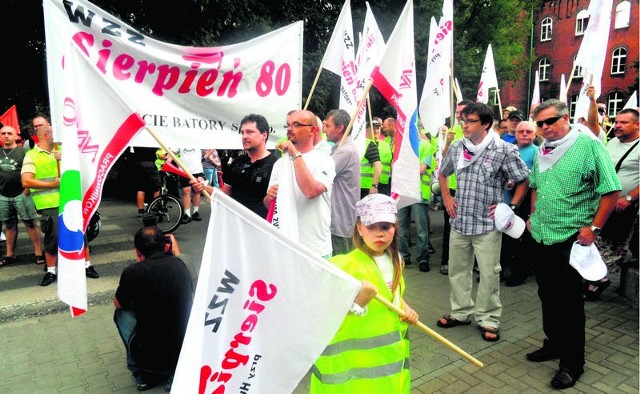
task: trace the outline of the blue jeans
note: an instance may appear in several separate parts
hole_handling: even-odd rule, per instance
[[[412,218],[415,223],[417,235],[416,247],[415,249],[417,263],[429,262],[429,229],[428,206],[428,201],[424,201],[420,203],[416,203],[398,210],[399,236],[400,243],[399,247],[402,257],[408,262],[411,254],[410,251],[411,228]]]
[[[211,185],[217,188],[219,188],[218,178],[217,173],[217,169],[213,168],[204,168],[203,171],[205,178],[209,183]]]
[[[131,355],[130,346],[130,341],[135,333],[137,321],[134,311],[129,310],[119,309],[115,309],[114,314],[114,321],[125,347],[127,359],[127,367],[132,373],[137,383],[142,383],[142,369],[137,366]]]

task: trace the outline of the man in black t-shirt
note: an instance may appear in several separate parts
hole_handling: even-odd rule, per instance
[[[263,198],[265,197],[274,163],[281,157],[278,149],[272,153],[265,147],[269,132],[269,125],[266,119],[260,115],[252,114],[244,117],[240,123],[240,130],[243,148],[246,153],[235,158],[228,166],[223,168],[223,176],[224,184],[220,189],[261,217],[266,219],[268,211],[263,204]],[[197,182],[190,182],[197,193],[205,189],[211,194],[214,188],[210,185],[204,185],[202,178],[198,178]]]
[[[193,300],[193,285],[191,275],[183,261],[177,257],[179,250],[177,243],[172,234],[165,236],[160,229],[155,226],[142,227],[135,235],[134,242],[138,262],[130,265],[123,270],[114,299],[115,311],[114,320],[125,346],[127,354],[127,366],[134,376],[138,391],[145,390],[164,382],[170,388],[184,338]]]

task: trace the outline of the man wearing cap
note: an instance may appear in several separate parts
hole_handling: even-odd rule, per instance
[[[516,110],[509,113],[507,120],[507,132],[503,134],[501,138],[509,143],[516,144],[516,130],[519,123],[526,119],[523,112],[518,110]]]
[[[571,250],[574,242],[587,246],[593,243],[618,199],[621,188],[612,163],[603,145],[587,135],[578,132],[570,126],[567,104],[552,98],[540,104],[533,112],[534,118],[545,139],[534,162],[530,177],[530,186],[533,190],[531,200],[531,214],[528,224],[533,238],[534,270],[539,288],[538,293],[541,301],[543,329],[547,337],[542,348],[527,354],[527,359],[535,363],[560,358],[559,369],[550,383],[556,390],[572,387],[584,371],[585,333],[585,322],[583,278],[569,263]]]
[[[496,342],[500,338],[498,333],[502,308],[499,295],[500,283],[500,257],[501,233],[495,229],[493,212],[497,204],[503,201],[503,184],[505,179],[512,179],[516,185],[512,203],[518,206],[527,191],[529,171],[519,155],[515,146],[504,141],[492,130],[493,116],[491,108],[481,103],[469,103],[460,114],[464,138],[453,143],[443,159],[439,175],[439,179],[445,208],[451,219],[449,274],[451,312],[438,320],[437,325],[446,328],[470,324],[472,316],[481,329],[483,340]],[[476,257],[480,273],[480,280],[475,301],[472,297],[474,256]],[[454,173],[458,181],[455,197],[450,194],[447,177]]]

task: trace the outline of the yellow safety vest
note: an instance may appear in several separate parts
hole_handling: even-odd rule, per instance
[[[382,165],[382,170],[380,178],[380,184],[389,184],[391,173],[391,164],[393,157],[393,153],[390,145],[388,141],[379,140],[378,145],[379,153]]]
[[[422,199],[427,201],[430,200],[431,194],[431,176],[434,169],[434,165],[435,161],[432,155],[436,152],[432,145],[429,141],[421,140],[419,146],[419,159],[421,164],[430,156],[432,156],[431,162],[425,173],[421,175],[420,179],[420,183],[421,195]]]
[[[54,181],[59,175],[57,161],[52,154],[36,146],[35,148],[30,150],[26,153],[25,157],[30,157],[36,169],[34,177],[36,179],[44,181]],[[59,189],[37,189],[31,188],[30,192],[36,207],[39,210],[49,208],[55,208],[59,206]]]
[[[364,155],[361,160],[360,167],[361,172],[360,185],[360,189],[370,189],[373,183],[374,169],[373,163],[369,162]],[[368,148],[371,143],[375,143],[370,139],[366,139],[366,147]]]
[[[382,394],[410,393],[409,346],[407,335],[408,325],[379,301],[373,300],[367,306],[367,313],[363,316],[347,315],[340,328],[331,342],[325,349],[312,368],[310,393],[378,393]],[[393,298],[390,290],[379,273],[379,269],[373,260],[358,248],[348,254],[331,257],[330,261],[359,280],[366,280],[377,286],[380,295],[389,300]],[[404,289],[404,281],[400,282],[401,295]]]

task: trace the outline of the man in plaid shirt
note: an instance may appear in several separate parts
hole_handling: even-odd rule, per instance
[[[504,141],[492,130],[493,116],[491,108],[481,103],[471,103],[465,107],[460,116],[464,138],[453,143],[443,159],[439,175],[444,205],[450,217],[451,228],[449,270],[451,312],[438,320],[438,326],[446,328],[470,324],[472,316],[481,329],[483,340],[496,341],[500,338],[498,333],[502,308],[499,296],[500,284],[500,253],[502,234],[496,230],[494,223],[495,206],[503,200],[504,188],[509,180],[516,184],[512,204],[514,210],[524,197],[528,189],[528,168],[520,158],[517,147]],[[477,260],[480,273],[480,279],[475,302],[472,298],[474,255]],[[452,197],[448,187],[448,178],[451,174],[455,174],[457,181],[456,195]]]

